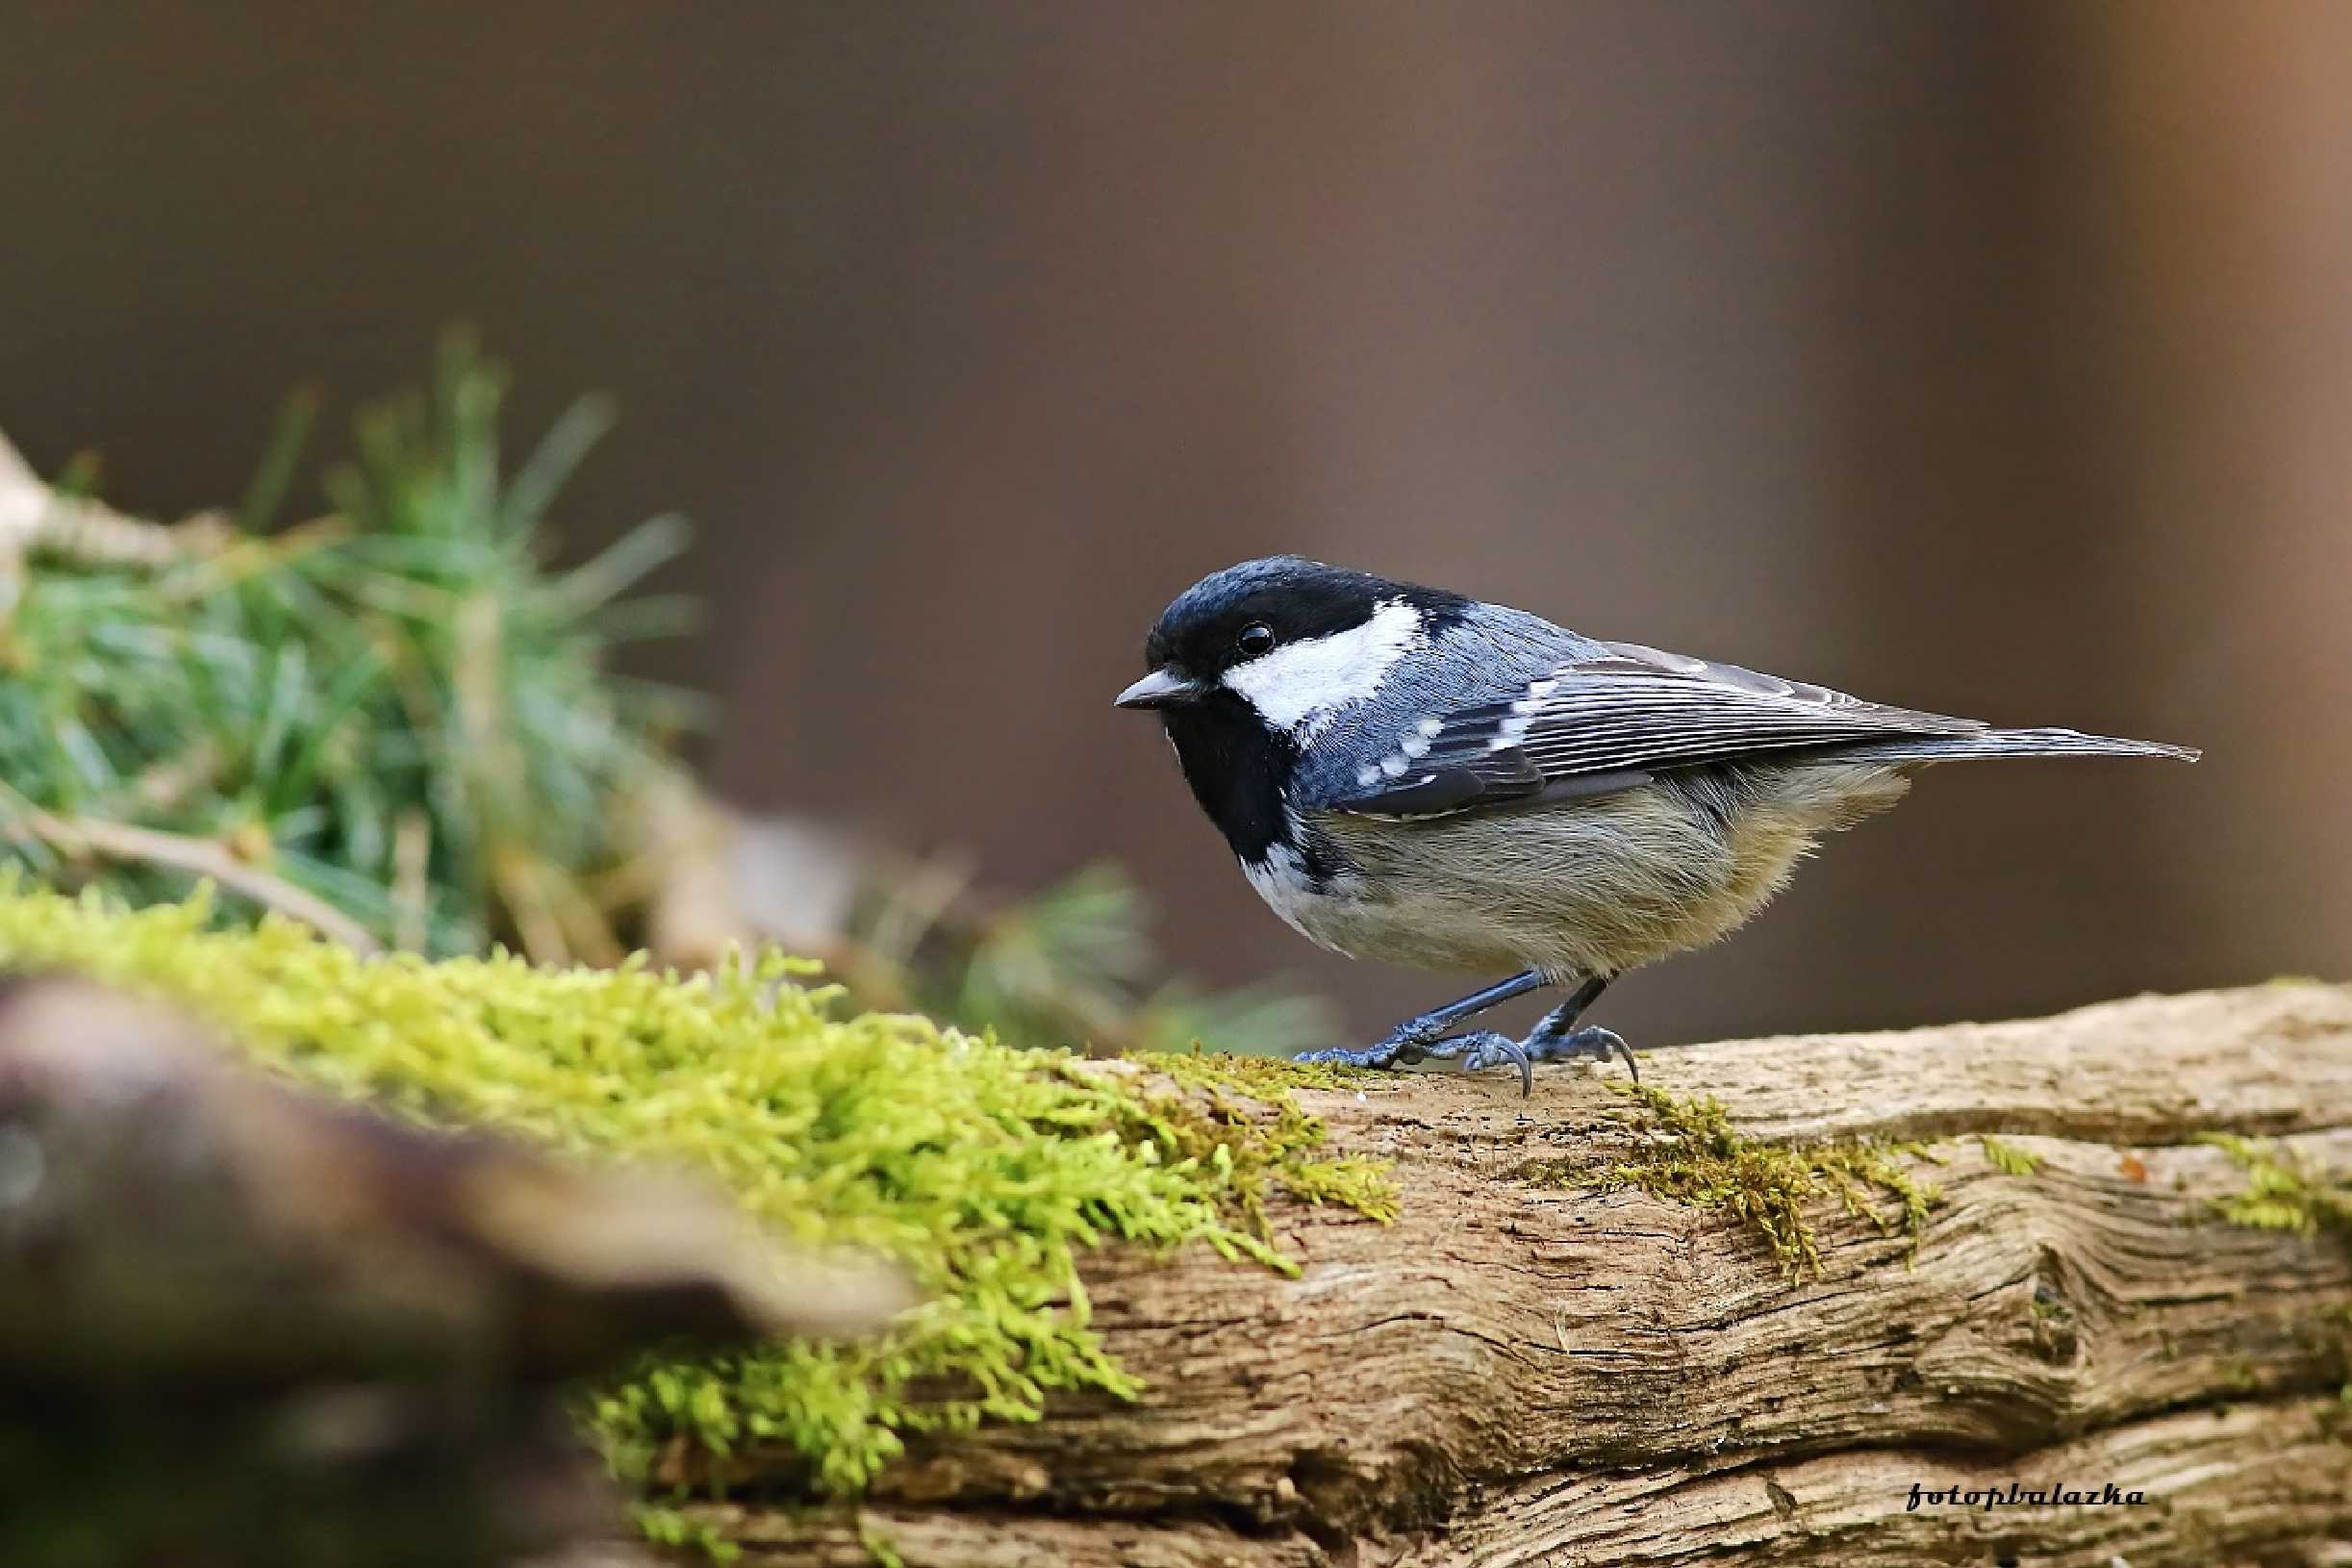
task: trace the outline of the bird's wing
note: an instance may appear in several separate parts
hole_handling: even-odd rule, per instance
[[[1809,746],[1909,736],[1968,736],[1987,727],[1978,721],[1874,704],[1827,688],[1633,645],[1611,643],[1606,653],[1557,665],[1507,698],[1428,718],[1400,740],[1395,752],[1357,771],[1354,790],[1331,808],[1365,815],[1406,817],[1444,815],[1484,807],[1613,793],[1644,782],[1660,771]]]

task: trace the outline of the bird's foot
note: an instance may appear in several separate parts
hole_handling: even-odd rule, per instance
[[[1621,1035],[1605,1027],[1589,1025],[1563,1032],[1547,1033],[1540,1026],[1523,1041],[1513,1041],[1490,1030],[1458,1037],[1470,1047],[1459,1053],[1462,1072],[1479,1072],[1507,1063],[1518,1067],[1523,1080],[1523,1094],[1531,1093],[1531,1067],[1538,1063],[1590,1057],[1600,1060],[1622,1059],[1636,1085],[1640,1079],[1633,1050]]]
[[[1384,1070],[1416,1064],[1432,1056],[1432,1046],[1447,1043],[1440,1039],[1449,1022],[1435,1015],[1422,1015],[1398,1025],[1380,1042],[1367,1049],[1332,1048],[1302,1052],[1292,1058],[1301,1064],[1344,1066],[1362,1069]]]
[[[1532,1066],[1540,1062],[1567,1060],[1582,1056],[1623,1059],[1636,1084],[1639,1080],[1634,1055],[1629,1044],[1614,1030],[1589,1025],[1559,1033],[1547,1033],[1540,1025],[1523,1042],[1493,1030],[1478,1030],[1431,1039],[1414,1029],[1427,1021],[1418,1019],[1397,1029],[1377,1046],[1360,1050],[1338,1048],[1305,1052],[1294,1058],[1302,1063],[1337,1065],[1370,1069],[1393,1069],[1429,1060],[1458,1060],[1463,1072],[1479,1072],[1506,1063],[1518,1067],[1525,1095],[1531,1094]]]

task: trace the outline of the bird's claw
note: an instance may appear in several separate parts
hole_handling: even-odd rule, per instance
[[[1606,1062],[1613,1058],[1624,1062],[1633,1082],[1639,1084],[1638,1068],[1633,1050],[1626,1040],[1613,1030],[1595,1025],[1586,1025],[1552,1041],[1529,1043],[1539,1060],[1564,1060],[1581,1056],[1590,1056]]]
[[[1495,1031],[1479,1031],[1461,1037],[1460,1069],[1465,1074],[1484,1071],[1506,1062],[1516,1066],[1522,1079],[1523,1099],[1531,1096],[1532,1059],[1525,1044]]]
[[[1431,1040],[1407,1025],[1395,1031],[1377,1046],[1361,1049],[1335,1048],[1303,1052],[1293,1059],[1302,1064],[1333,1065],[1378,1070],[1407,1066],[1430,1059],[1458,1060],[1463,1073],[1481,1072],[1506,1063],[1519,1069],[1524,1098],[1531,1095],[1532,1068],[1537,1062],[1572,1059],[1581,1056],[1623,1060],[1636,1085],[1640,1081],[1633,1050],[1621,1035],[1604,1027],[1589,1025],[1556,1036],[1545,1036],[1540,1029],[1522,1042],[1496,1031],[1480,1030]]]

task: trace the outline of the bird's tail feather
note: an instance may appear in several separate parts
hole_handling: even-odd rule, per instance
[[[2142,757],[2194,762],[2201,754],[2198,749],[2153,742],[2091,735],[2061,728],[1991,729],[1972,734],[1917,737],[1840,746],[1834,754],[1838,760],[1893,763],[1925,763],[2023,757],[2088,756]]]

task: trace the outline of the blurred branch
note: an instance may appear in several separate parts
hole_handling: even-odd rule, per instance
[[[38,477],[10,442],[0,433],[0,620],[13,610],[21,589],[25,560],[36,551],[49,551],[83,564],[156,567],[222,548],[233,534],[227,518],[218,513],[202,513],[171,526],[129,517],[93,499],[59,493]]]
[[[665,1176],[577,1171],[498,1138],[434,1134],[311,1099],[226,1064],[177,1016],[77,980],[18,980],[0,990],[0,1561],[235,1561],[241,1564],[493,1563],[610,1527],[611,1506],[564,1418],[565,1381],[681,1338],[718,1344],[780,1333],[836,1335],[873,1330],[910,1302],[897,1270],[802,1253],[762,1238],[726,1200]]]

